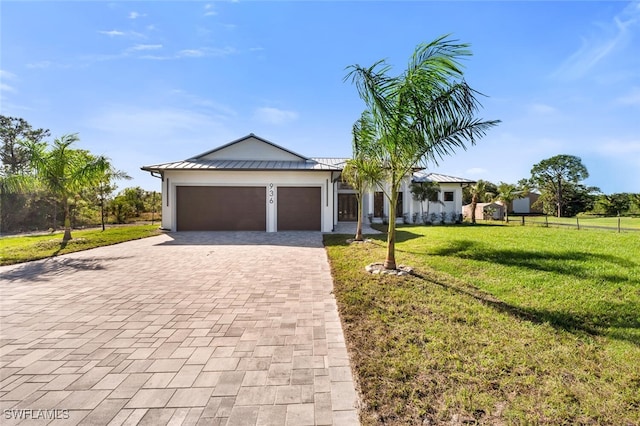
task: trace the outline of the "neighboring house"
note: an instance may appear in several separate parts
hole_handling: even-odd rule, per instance
[[[510,212],[517,214],[542,214],[542,206],[535,205],[539,198],[541,194],[534,193],[530,193],[525,196],[521,198],[514,200],[510,205]]]
[[[340,180],[342,168],[347,158],[309,158],[291,151],[253,134],[244,137],[186,160],[141,167],[162,180],[162,226],[166,229],[181,231],[190,230],[252,230],[272,232],[287,230],[312,230],[331,232],[339,221],[357,221],[357,205],[354,191]],[[432,208],[438,211],[461,213],[462,186],[473,182],[443,175],[416,173],[414,179],[436,180],[440,183],[442,204],[433,202]],[[367,218],[371,214],[375,221],[382,221],[383,216],[388,216],[389,206],[381,190],[377,189],[365,195],[363,217]],[[421,208],[409,190],[411,179],[409,175],[402,184],[397,210],[400,221],[405,213],[409,218]]]
[[[476,219],[488,220],[492,219],[497,220],[502,220],[504,217],[504,204],[499,201],[498,202],[482,203],[477,203],[476,206],[475,215]],[[468,219],[471,218],[472,204],[468,204],[462,207],[463,212],[463,216]]]

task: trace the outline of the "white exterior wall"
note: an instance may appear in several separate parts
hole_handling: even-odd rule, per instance
[[[266,220],[267,232],[277,232],[277,186],[321,187],[321,232],[329,232],[333,231],[334,193],[331,172],[327,171],[210,171],[165,171],[162,189],[162,227],[166,229],[177,230],[176,199],[176,186],[264,186],[267,193],[267,216]],[[272,195],[269,190],[273,190]]]
[[[433,202],[424,201],[422,209],[425,214],[428,210],[430,214],[435,213],[439,216],[443,211],[446,215],[445,222],[451,222],[451,213],[462,214],[462,186],[458,183],[441,183],[438,197],[444,204]],[[420,202],[413,199],[413,195],[409,191],[409,195],[413,204],[413,212],[417,213],[421,212]],[[444,192],[453,192],[453,201],[444,201]],[[440,216],[436,219],[440,221]],[[411,217],[413,220],[413,215]]]
[[[530,201],[529,197],[524,197],[526,198],[519,198],[514,200],[513,203],[513,212],[516,213],[530,213],[531,210],[530,205]]]

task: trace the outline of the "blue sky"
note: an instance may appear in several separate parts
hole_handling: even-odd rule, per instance
[[[585,183],[599,187],[605,192],[640,192],[640,2],[617,1],[463,2],[273,1],[198,2],[2,1],[0,5],[0,114],[25,118],[35,127],[50,128],[53,136],[79,132],[79,147],[108,156],[117,168],[128,172],[135,180],[118,184],[122,187],[139,185],[146,189],[160,189],[160,181],[139,170],[140,166],[184,159],[252,133],[307,156],[350,157],[352,125],[364,108],[354,86],[343,81],[348,64],[370,65],[383,57],[401,74],[416,45],[446,34],[470,44],[474,55],[466,62],[465,76],[470,85],[486,95],[479,116],[503,121],[473,147],[446,158],[430,170],[467,178],[511,182],[530,176],[531,165],[560,153],[580,156],[592,176]]]

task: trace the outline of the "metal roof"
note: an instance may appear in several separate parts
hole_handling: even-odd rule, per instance
[[[277,161],[271,160],[267,161],[255,160],[204,160],[190,159],[188,160],[180,161],[147,166],[142,167],[142,170],[153,172],[157,172],[169,170],[289,170],[312,171],[340,171],[343,167],[333,164],[340,164],[332,161],[323,162],[312,159],[304,161]],[[328,159],[317,159],[320,160],[330,160]]]
[[[449,183],[472,184],[477,181],[470,180],[463,178],[441,174],[435,173],[431,173],[419,172],[415,173],[412,179],[413,182],[426,182]]]

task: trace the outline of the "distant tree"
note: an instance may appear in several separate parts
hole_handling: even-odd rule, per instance
[[[144,208],[145,213],[151,213],[151,218],[152,224],[158,216],[157,216],[161,211],[162,205],[161,194],[156,191],[145,191]]]
[[[145,210],[145,190],[138,186],[136,187],[129,187],[121,191],[120,195],[123,196],[131,208],[133,213],[133,216],[136,217],[140,216]]]
[[[597,197],[596,203],[601,209],[605,215],[611,216],[615,216],[627,212],[631,206],[631,194],[625,193],[617,193],[609,195],[603,194]]]
[[[531,172],[531,180],[536,186],[541,193],[544,199],[555,204],[557,216],[561,218],[566,202],[567,192],[578,189],[575,185],[577,185],[589,176],[587,169],[583,164],[580,158],[572,155],[558,155],[547,159],[543,160],[532,167]]]
[[[469,186],[468,189],[471,196],[471,220],[474,225],[476,222],[476,209],[478,202],[482,202],[488,199],[490,199],[495,195],[487,190],[487,182],[483,180],[479,180],[474,184]]]
[[[505,220],[508,224],[509,220],[508,213],[510,203],[511,203],[522,195],[522,191],[518,190],[517,186],[515,185],[502,182],[497,186],[497,191],[492,199],[502,202],[504,206],[505,216]]]
[[[2,144],[0,148],[0,158],[2,162],[2,169],[5,175],[23,173],[29,170],[30,161],[28,151],[22,142],[39,143],[45,138],[50,136],[50,131],[47,129],[35,129],[25,120],[21,118],[11,117],[0,115],[0,140]]]
[[[107,204],[108,199],[117,188],[114,181],[117,180],[130,180],[133,178],[125,172],[114,168],[113,166],[109,165],[108,169],[103,174],[98,181],[96,186],[93,188],[100,207],[101,226],[103,231],[105,230],[105,223]]]
[[[389,76],[390,68],[383,59],[368,67],[353,65],[348,67],[349,71],[345,79],[350,80],[356,85],[359,94],[371,115],[376,135],[372,138],[373,158],[386,172],[389,191],[384,193],[390,205],[387,239],[387,252],[384,269],[396,269],[395,250],[396,233],[395,222],[399,188],[406,176],[420,163],[436,162],[444,156],[452,154],[456,148],[466,148],[466,143],[474,144],[490,128],[497,125],[499,121],[484,121],[475,117],[480,105],[476,98],[477,94],[464,80],[460,60],[470,55],[467,44],[461,44],[444,36],[431,42],[417,46],[406,70],[400,76]]]
[[[119,194],[109,203],[109,207],[110,211],[113,216],[115,223],[122,224],[126,223],[131,218],[135,216],[135,211],[127,199],[124,195]]]
[[[517,190],[521,192],[521,196],[524,197],[530,194],[535,186],[531,181],[530,179],[523,178],[518,181],[516,185]]]
[[[15,229],[25,223],[26,219],[31,217],[36,213],[29,210],[31,208],[41,208],[40,196],[37,203],[31,199],[34,195],[21,192],[19,188],[20,175],[28,174],[31,169],[27,151],[20,141],[29,141],[36,144],[49,136],[49,130],[43,129],[34,129],[25,119],[0,115],[0,232],[6,232]]]
[[[352,130],[353,138],[353,158],[347,161],[342,171],[341,177],[343,181],[347,183],[355,190],[358,207],[358,218],[355,237],[353,238],[357,241],[363,241],[362,228],[363,204],[364,194],[366,190],[382,182],[384,175],[384,171],[376,161],[372,161],[366,149],[372,145],[374,135],[373,125],[370,114],[364,112],[361,117],[354,125]]]
[[[410,186],[410,190],[412,194],[414,199],[420,203],[420,210],[421,218],[425,217],[423,210],[423,205],[426,200],[427,202],[427,208],[426,217],[429,217],[430,205],[431,201],[437,198],[440,191],[440,187],[438,182],[428,181],[426,182],[412,182]],[[437,202],[442,203],[439,199]]]
[[[586,186],[582,184],[569,184],[564,193],[564,204],[563,211],[565,215],[569,217],[592,210],[596,202],[597,197],[600,192],[600,189],[596,187]]]
[[[633,193],[635,194],[630,194],[630,200],[633,205],[635,205],[638,210],[640,210],[640,193]]]
[[[47,150],[47,145],[43,143],[35,143],[30,141],[23,144],[28,150],[31,163],[35,170],[37,182],[53,195],[62,204],[64,213],[64,226],[65,230],[63,238],[65,242],[71,240],[71,229],[69,203],[71,198],[83,190],[96,184],[110,166],[105,157],[91,155],[87,150],[72,149],[71,145],[79,140],[77,134],[71,134],[55,139],[51,148]]]

